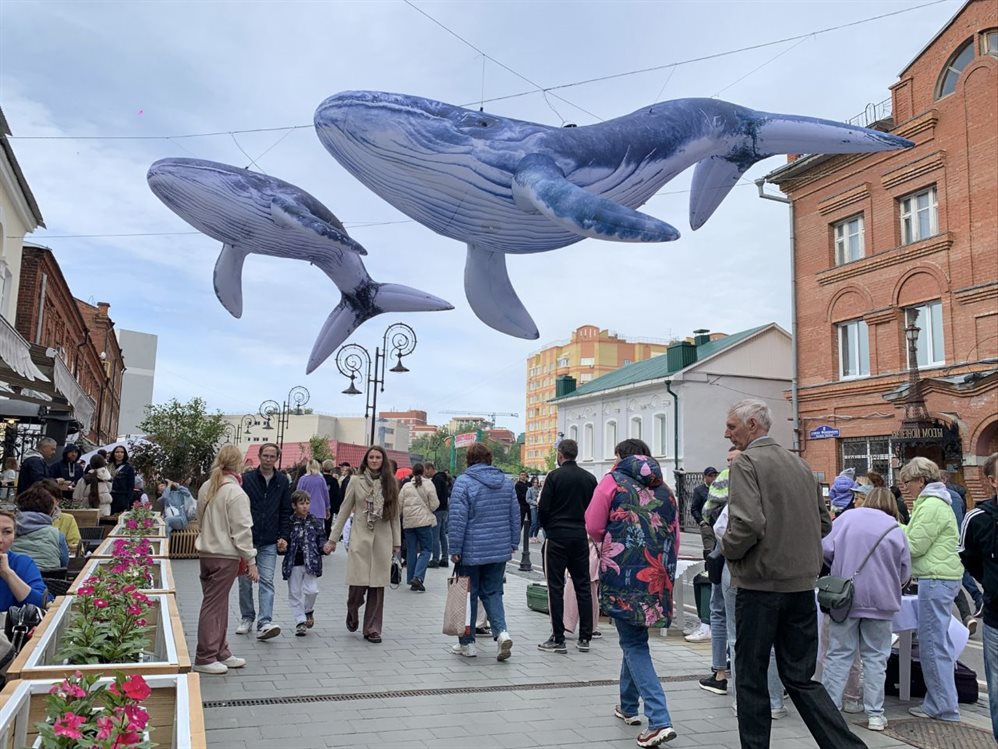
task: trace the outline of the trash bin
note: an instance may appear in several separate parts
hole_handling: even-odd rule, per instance
[[[695,576],[693,581],[694,591],[694,596],[696,604],[697,612],[701,622],[710,622],[710,602],[712,589],[712,585],[706,572],[701,572]]]

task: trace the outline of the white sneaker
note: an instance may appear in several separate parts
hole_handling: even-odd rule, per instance
[[[466,645],[457,644],[452,646],[451,651],[453,654],[465,657],[477,657],[477,648],[475,643],[470,643]]]
[[[869,716],[867,728],[871,731],[884,731],[888,725],[888,722],[886,718],[882,716]]]
[[[773,720],[777,720],[787,716],[788,715],[788,711],[786,707],[779,707],[781,708],[771,709],[771,716]]]
[[[193,669],[196,672],[215,675],[223,675],[227,673],[228,668],[223,662],[212,662],[214,663],[202,664],[194,664]]]
[[[220,663],[224,664],[228,669],[237,669],[242,668],[246,665],[247,661],[241,657],[231,656]]]
[[[244,635],[249,633],[253,626],[253,622],[249,620],[242,620],[234,632],[238,635]]]
[[[685,641],[693,643],[710,641],[711,635],[710,626],[706,624],[701,623],[697,629],[691,634],[686,636]]]
[[[268,623],[259,630],[257,634],[257,640],[263,641],[279,636],[281,632],[280,626],[272,623]]]
[[[513,643],[511,638],[507,631],[503,631],[499,633],[497,640],[497,661],[506,661],[510,656]]]

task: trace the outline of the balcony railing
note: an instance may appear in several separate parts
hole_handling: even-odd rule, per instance
[[[846,120],[848,124],[866,127],[890,118],[892,114],[892,99],[888,98],[878,103],[869,103],[862,112]]]

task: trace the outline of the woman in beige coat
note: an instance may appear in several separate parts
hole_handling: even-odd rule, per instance
[[[234,445],[226,445],[221,448],[212,465],[209,480],[202,485],[198,493],[197,514],[200,526],[200,534],[194,544],[200,555],[200,575],[203,597],[198,624],[196,658],[193,670],[208,674],[224,674],[230,669],[243,667],[247,661],[231,654],[226,638],[230,592],[242,562],[247,564],[246,574],[255,583],[259,578],[252,535],[252,520],[249,498],[241,487],[242,480],[238,470],[242,463],[242,452]]]
[[[432,529],[437,523],[434,513],[440,504],[433,483],[424,479],[424,467],[420,462],[412,466],[412,479],[403,486],[400,495],[407,550],[407,583],[412,591],[425,592],[424,579],[431,553],[432,539]]]
[[[357,475],[351,478],[335,524],[330,535],[330,542],[334,552],[347,519],[353,515],[347,565],[347,582],[349,586],[346,626],[351,633],[358,629],[360,605],[365,605],[363,628],[364,639],[372,643],[380,643],[383,621],[384,589],[390,583],[392,557],[400,551],[401,537],[398,485],[391,471],[387,455],[383,448],[375,446],[369,448],[362,461]]]

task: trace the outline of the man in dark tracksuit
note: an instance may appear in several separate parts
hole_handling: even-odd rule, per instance
[[[545,575],[548,583],[549,607],[552,625],[552,637],[537,647],[544,652],[567,653],[563,618],[565,576],[566,568],[571,575],[576,595],[580,619],[577,647],[582,652],[588,651],[593,629],[589,561],[589,543],[585,528],[585,514],[598,482],[594,476],[577,465],[578,446],[575,440],[563,439],[558,447],[557,457],[560,467],[547,475],[538,505],[538,521],[544,531],[545,539],[543,550]]]

